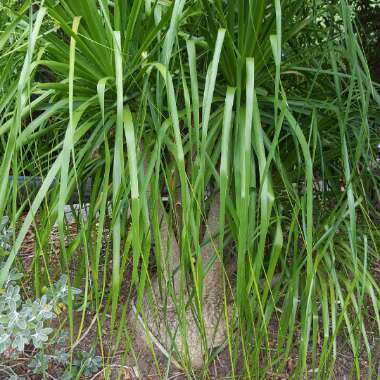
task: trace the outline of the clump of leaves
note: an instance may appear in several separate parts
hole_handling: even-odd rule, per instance
[[[13,229],[9,227],[9,219],[6,215],[0,219],[0,248],[5,251],[9,251],[11,248],[11,241],[13,234]]]
[[[34,374],[38,374],[43,375],[48,369],[49,365],[50,357],[43,352],[44,351],[39,351],[32,359],[29,365],[29,367],[33,372]]]
[[[55,315],[54,311],[59,303],[63,302],[67,303],[68,292],[67,277],[63,275],[60,280],[41,297],[33,301],[29,300],[23,302],[20,293],[20,287],[16,281],[20,278],[20,274],[13,271],[8,280],[4,291],[0,296],[0,354],[5,354],[9,356],[14,356],[18,353],[23,352],[26,345],[31,344],[37,349],[42,347],[47,342],[52,331],[52,327],[48,327]]]
[[[48,340],[48,336],[53,331],[50,327],[45,327],[46,321],[53,319],[52,305],[47,301],[47,297],[45,296],[32,302],[27,302],[23,305],[21,301],[20,288],[18,285],[9,285],[4,294],[0,298],[0,353],[17,351],[22,352],[27,344],[33,343],[36,348],[41,348],[43,344]]]
[[[88,377],[92,376],[98,372],[102,367],[102,358],[94,353],[94,349],[88,352],[84,351],[80,351],[77,356],[73,362],[73,366],[66,369],[64,376],[68,379],[77,378],[80,376]]]
[[[80,351],[74,354],[74,360],[70,362],[70,355],[66,349],[68,342],[68,335],[66,332],[62,332],[56,339],[49,341],[50,345],[60,345],[61,347],[56,349],[52,354],[47,354],[45,350],[40,350],[33,358],[28,367],[32,370],[33,374],[40,375],[47,374],[50,364],[57,365],[63,369],[64,371],[60,377],[61,380],[71,380],[86,377],[84,378],[90,377],[97,373],[102,367],[102,358],[96,355],[93,349],[88,352],[86,351]]]
[[[0,357],[17,358],[24,350],[26,346],[32,344],[37,350],[28,366],[35,375],[44,375],[47,371],[50,363],[54,362],[65,368],[65,378],[70,379],[74,378],[80,373],[86,376],[95,373],[101,366],[101,358],[96,356],[91,352],[82,352],[69,367],[69,355],[64,348],[55,350],[53,354],[47,354],[45,348],[52,345],[64,346],[67,342],[67,334],[61,334],[57,337],[49,338],[52,332],[51,323],[61,309],[62,304],[68,304],[69,293],[73,298],[82,292],[78,289],[69,287],[67,275],[63,275],[59,280],[46,290],[43,296],[34,300],[23,301],[19,284],[22,275],[13,268],[9,273],[3,289],[0,289]],[[13,230],[9,226],[9,217],[3,217],[0,221],[0,249],[4,255],[11,249]],[[15,379],[22,379],[16,374],[6,372]]]

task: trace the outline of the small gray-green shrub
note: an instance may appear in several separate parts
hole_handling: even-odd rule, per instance
[[[53,330],[45,325],[54,318],[53,308],[55,304],[64,294],[62,290],[62,280],[60,283],[60,288],[48,299],[47,294],[33,301],[28,300],[23,303],[20,292],[20,287],[16,282],[23,276],[14,269],[12,269],[5,284],[5,288],[0,292],[0,355],[14,356],[18,353],[23,352],[26,345],[32,344],[37,348],[41,348],[48,339],[49,335]],[[11,247],[11,238],[13,234],[13,230],[8,225],[9,221],[7,217],[3,217],[0,222],[0,246],[3,252],[9,251]]]
[[[13,229],[8,226],[9,222],[9,217],[5,216],[0,219],[0,247],[3,251],[7,251],[10,250],[11,246],[11,241],[13,233]]]
[[[79,373],[85,376],[89,376],[97,372],[101,366],[102,362],[101,358],[95,355],[93,351],[87,352],[80,352],[70,366],[70,356],[65,348],[68,344],[68,334],[64,332],[55,337],[50,337],[53,330],[50,326],[56,315],[57,306],[62,303],[67,304],[69,293],[69,288],[67,276],[63,275],[57,282],[47,289],[43,296],[34,300],[23,301],[19,282],[23,275],[12,268],[5,283],[4,289],[0,290],[0,358],[3,357],[16,359],[24,350],[26,346],[32,344],[37,350],[28,366],[35,375],[44,375],[52,362],[66,369],[63,376],[67,379],[75,378]],[[0,220],[0,246],[3,257],[10,250],[13,233],[13,229],[9,227],[9,219],[5,217]],[[52,354],[47,354],[47,347],[53,348],[55,345],[63,348],[54,350]],[[80,294],[80,290],[71,287],[71,297]],[[8,374],[14,379],[22,379],[15,374]]]
[[[10,277],[7,282],[5,289],[0,296],[0,355],[5,353],[17,355],[17,353],[23,352],[26,345],[31,344],[38,349],[48,342],[49,336],[53,330],[49,326],[55,315],[54,310],[59,303],[66,302],[68,293],[67,278],[64,276],[39,299],[23,301],[20,294],[20,287],[16,282],[21,276],[13,270]]]

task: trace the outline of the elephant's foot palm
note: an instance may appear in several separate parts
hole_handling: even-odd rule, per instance
[[[178,291],[180,285],[179,274],[174,274],[173,268],[178,268],[179,260],[179,249],[171,230],[169,229],[165,217],[161,225],[161,252],[166,252],[164,248],[172,251],[170,258],[168,278],[172,278],[174,289],[178,289],[174,297],[169,296],[167,287],[160,292],[157,277],[153,282],[151,290],[146,292],[143,299],[140,314],[140,333],[150,338],[162,352],[171,358],[178,358],[189,362],[193,368],[200,368],[204,363],[204,353],[213,348],[221,345],[224,341],[226,336],[223,303],[224,295],[222,281],[222,265],[219,258],[216,254],[215,246],[212,242],[212,236],[218,226],[219,203],[215,198],[209,212],[206,229],[205,240],[210,241],[202,250],[202,259],[206,268],[210,260],[215,260],[205,275],[203,283],[203,294],[201,298],[202,312],[196,312],[196,298],[188,285],[187,290],[182,292],[182,300]],[[169,230],[173,237],[169,239]]]

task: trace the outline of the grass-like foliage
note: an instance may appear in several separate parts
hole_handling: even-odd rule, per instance
[[[224,349],[231,378],[256,379],[287,371],[297,379],[307,377],[325,379],[332,376],[343,345],[351,354],[351,375],[359,379],[363,372],[362,358],[367,362],[366,375],[376,377],[380,329],[378,269],[379,261],[379,163],[377,159],[380,121],[378,85],[373,83],[356,32],[353,13],[345,0],[319,9],[317,2],[293,0],[206,0],[194,1],[26,0],[20,6],[11,2],[7,13],[0,18],[0,218],[7,214],[15,231],[9,253],[5,254],[0,272],[0,287],[4,286],[13,265],[24,265],[20,251],[31,224],[36,231],[32,270],[34,291],[38,295],[62,273],[68,274],[68,318],[72,346],[82,338],[87,311],[95,314],[99,349],[106,367],[123,343],[132,339],[126,316],[133,307],[145,330],[151,330],[150,312],[168,320],[174,307],[178,324],[160,350],[169,357],[167,374],[172,363],[194,378],[209,377],[209,365]],[[75,191],[84,204],[84,187],[90,178],[91,184],[87,217],[77,214],[75,238],[68,245],[65,236],[68,232],[64,208]],[[207,307],[209,293],[220,303],[223,344],[213,352],[208,320],[216,309]],[[195,371],[191,332],[192,321],[196,321],[203,370]],[[41,176],[42,186],[19,190],[18,176]],[[52,230],[57,229],[61,248],[56,254],[48,248]],[[71,287],[82,288],[82,303],[79,313],[72,301]],[[116,342],[109,350],[103,343],[103,326],[110,315],[109,340]],[[154,355],[156,334],[148,334],[148,341]],[[132,343],[125,349],[134,352]]]

